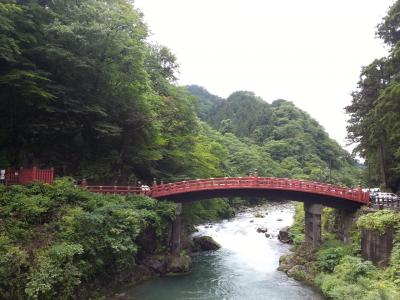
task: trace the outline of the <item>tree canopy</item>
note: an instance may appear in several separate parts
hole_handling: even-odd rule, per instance
[[[357,88],[352,95],[352,103],[345,108],[349,116],[348,137],[350,141],[357,144],[356,151],[366,159],[367,168],[365,176],[371,185],[379,185],[397,191],[400,187],[400,92],[400,83],[399,79],[400,69],[399,43],[400,39],[399,29],[400,21],[399,15],[400,9],[400,1],[396,1],[378,26],[377,36],[381,38],[390,49],[389,56],[376,59],[367,66],[362,68]]]

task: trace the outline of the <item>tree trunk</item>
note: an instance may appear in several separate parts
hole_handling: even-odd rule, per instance
[[[385,164],[384,155],[384,148],[383,144],[379,144],[378,147],[378,157],[379,163],[380,177],[381,185],[385,188],[387,187],[386,176]]]

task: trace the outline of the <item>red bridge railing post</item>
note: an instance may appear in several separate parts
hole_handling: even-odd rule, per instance
[[[82,188],[86,189],[88,185],[86,179],[84,179],[86,178],[82,179],[81,186]]]

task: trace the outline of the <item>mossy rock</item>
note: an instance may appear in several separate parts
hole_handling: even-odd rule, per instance
[[[182,252],[178,255],[171,255],[167,256],[166,263],[167,275],[187,274],[191,271],[192,267],[192,260],[190,256],[185,253]]]
[[[221,245],[216,242],[212,237],[208,236],[200,236],[202,237],[197,237],[193,238],[194,250],[197,251],[213,251],[217,250],[221,248]]]

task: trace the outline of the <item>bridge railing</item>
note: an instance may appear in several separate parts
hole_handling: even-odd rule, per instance
[[[134,186],[92,186],[86,185],[83,187],[92,192],[98,193],[113,194],[127,194],[146,195],[150,195],[151,191],[149,190],[145,190],[140,187]]]
[[[154,197],[160,197],[185,192],[228,188],[232,189],[251,188],[257,187],[261,188],[277,189],[309,192],[312,193],[333,196],[367,204],[369,201],[369,196],[368,192],[363,192],[361,188],[355,189],[317,182],[304,180],[299,180],[283,178],[257,177],[227,177],[223,178],[216,178],[192,180],[155,185],[153,186],[151,195]]]
[[[400,198],[396,197],[397,198],[392,198],[374,195],[370,197],[371,199],[371,203],[379,208],[389,208],[393,209],[400,210]]]

